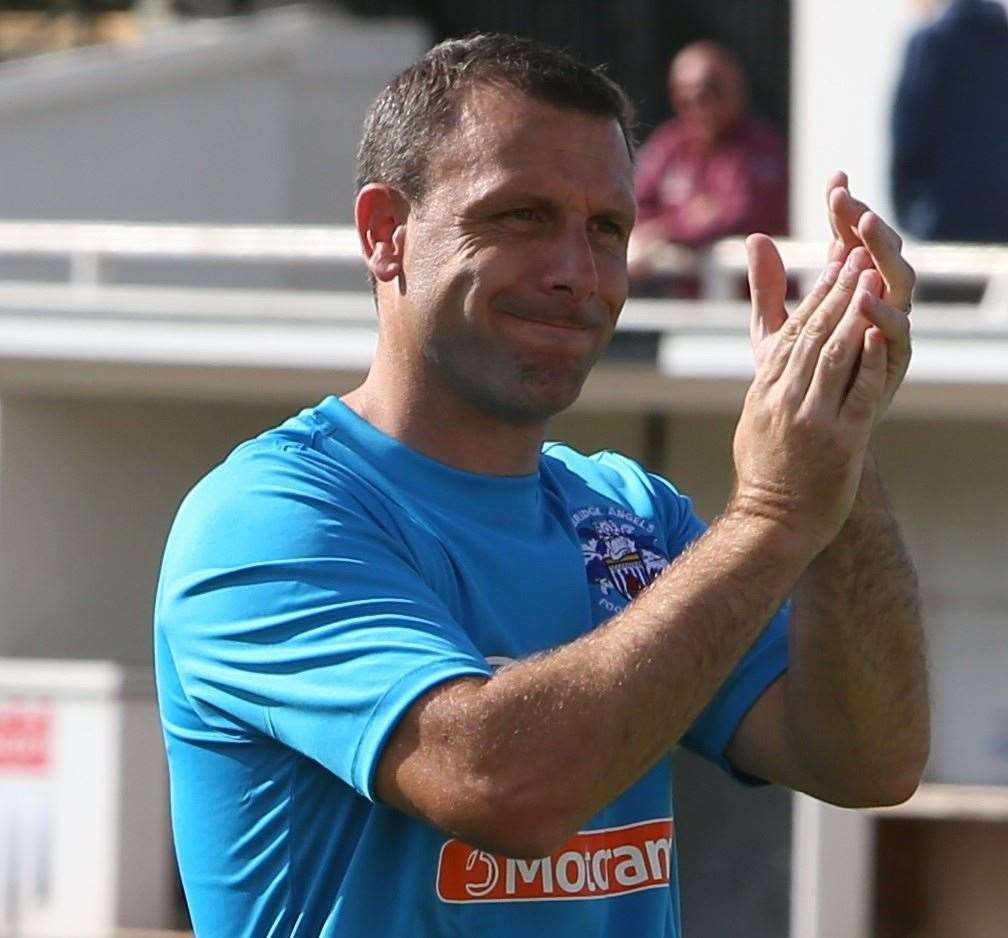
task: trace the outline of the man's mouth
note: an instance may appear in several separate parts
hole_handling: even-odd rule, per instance
[[[524,341],[558,350],[569,350],[577,352],[585,352],[595,345],[597,330],[590,324],[581,320],[547,318],[541,315],[520,313],[502,309],[500,313],[499,322],[505,331],[520,338]]]
[[[586,312],[580,315],[569,312],[555,312],[542,309],[529,308],[519,305],[513,306],[505,305],[499,307],[499,311],[511,317],[531,323],[558,329],[588,331],[594,330],[597,324],[591,315]]]

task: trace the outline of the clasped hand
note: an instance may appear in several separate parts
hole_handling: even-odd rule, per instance
[[[872,429],[881,418],[906,374],[911,355],[909,311],[915,274],[902,255],[902,240],[882,219],[849,194],[846,175],[837,172],[829,181],[827,200],[834,238],[822,277],[790,315],[785,308],[787,276],[777,248],[767,235],[753,235],[746,241],[752,305],[750,331],[757,371],[747,396],[734,439],[736,484],[730,508],[775,521],[798,537],[804,547],[816,553],[833,540],[851,511]]]

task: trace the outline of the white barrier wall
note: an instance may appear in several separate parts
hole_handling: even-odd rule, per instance
[[[0,934],[28,938],[104,938],[117,926],[161,928],[174,924],[175,902],[167,804],[167,782],[154,702],[150,668],[128,669],[106,661],[0,660]]]

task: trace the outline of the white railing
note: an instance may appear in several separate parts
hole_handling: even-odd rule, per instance
[[[350,226],[311,227],[307,226],[196,225],[70,222],[0,221],[0,255],[66,258],[69,262],[70,282],[80,285],[95,285],[104,281],[107,273],[106,262],[113,259],[168,259],[207,262],[281,262],[294,265],[359,264],[361,257],[357,232]]]
[[[279,264],[297,266],[361,267],[359,236],[352,226],[226,225],[107,223],[60,221],[0,221],[0,256],[62,258],[68,262],[68,280],[63,284],[17,284],[36,288],[41,294],[69,287],[91,289],[106,285],[113,293],[147,289],[150,300],[162,289],[156,286],[115,288],[109,262],[152,258],[197,263]],[[966,317],[980,326],[1000,327],[1008,323],[1008,246],[929,244],[909,244],[905,251],[921,282],[950,281],[982,287],[983,295],[980,304],[947,304],[931,307],[929,313],[944,317],[954,310],[959,321]],[[703,296],[702,301],[678,301],[667,306],[709,309],[716,321],[718,311],[732,305],[733,286],[745,273],[744,240],[733,238],[716,244],[699,258],[674,251],[664,258],[668,273],[701,273]],[[825,249],[821,242],[780,239],[778,243],[787,269],[801,277],[817,273],[824,261]],[[642,329],[662,316],[655,303],[636,302],[643,322],[627,324]],[[282,293],[289,301],[303,291],[253,291],[267,307],[275,302],[271,292]],[[195,290],[209,298],[213,290],[175,287],[172,292]],[[312,305],[323,295],[305,296],[301,305]],[[216,291],[237,298],[252,291]]]

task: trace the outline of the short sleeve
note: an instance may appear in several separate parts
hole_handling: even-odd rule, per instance
[[[725,751],[744,717],[767,688],[788,669],[788,636],[791,614],[790,602],[786,602],[770,621],[766,627],[683,737],[682,745],[746,782],[761,781],[736,772],[725,756]],[[653,475],[656,493],[662,501],[670,548],[676,555],[706,531],[707,525],[693,512],[691,502],[666,480]]]
[[[741,780],[752,783],[762,781],[737,772],[725,756],[725,751],[744,717],[768,687],[788,669],[788,630],[790,622],[790,603],[785,603],[764,630],[684,736],[682,742],[685,747],[719,766]]]
[[[201,483],[182,506],[167,545],[155,619],[171,651],[183,692],[208,727],[240,738],[250,732],[265,734],[318,762],[371,800],[373,777],[384,744],[399,719],[419,696],[440,682],[466,675],[489,675],[491,669],[428,583],[405,543],[347,482],[313,465],[314,452],[295,448],[231,459]]]
[[[647,477],[657,502],[658,512],[665,534],[670,560],[674,559],[707,530],[705,522],[697,516],[693,509],[692,500],[677,489],[670,481],[659,475],[648,472]]]

